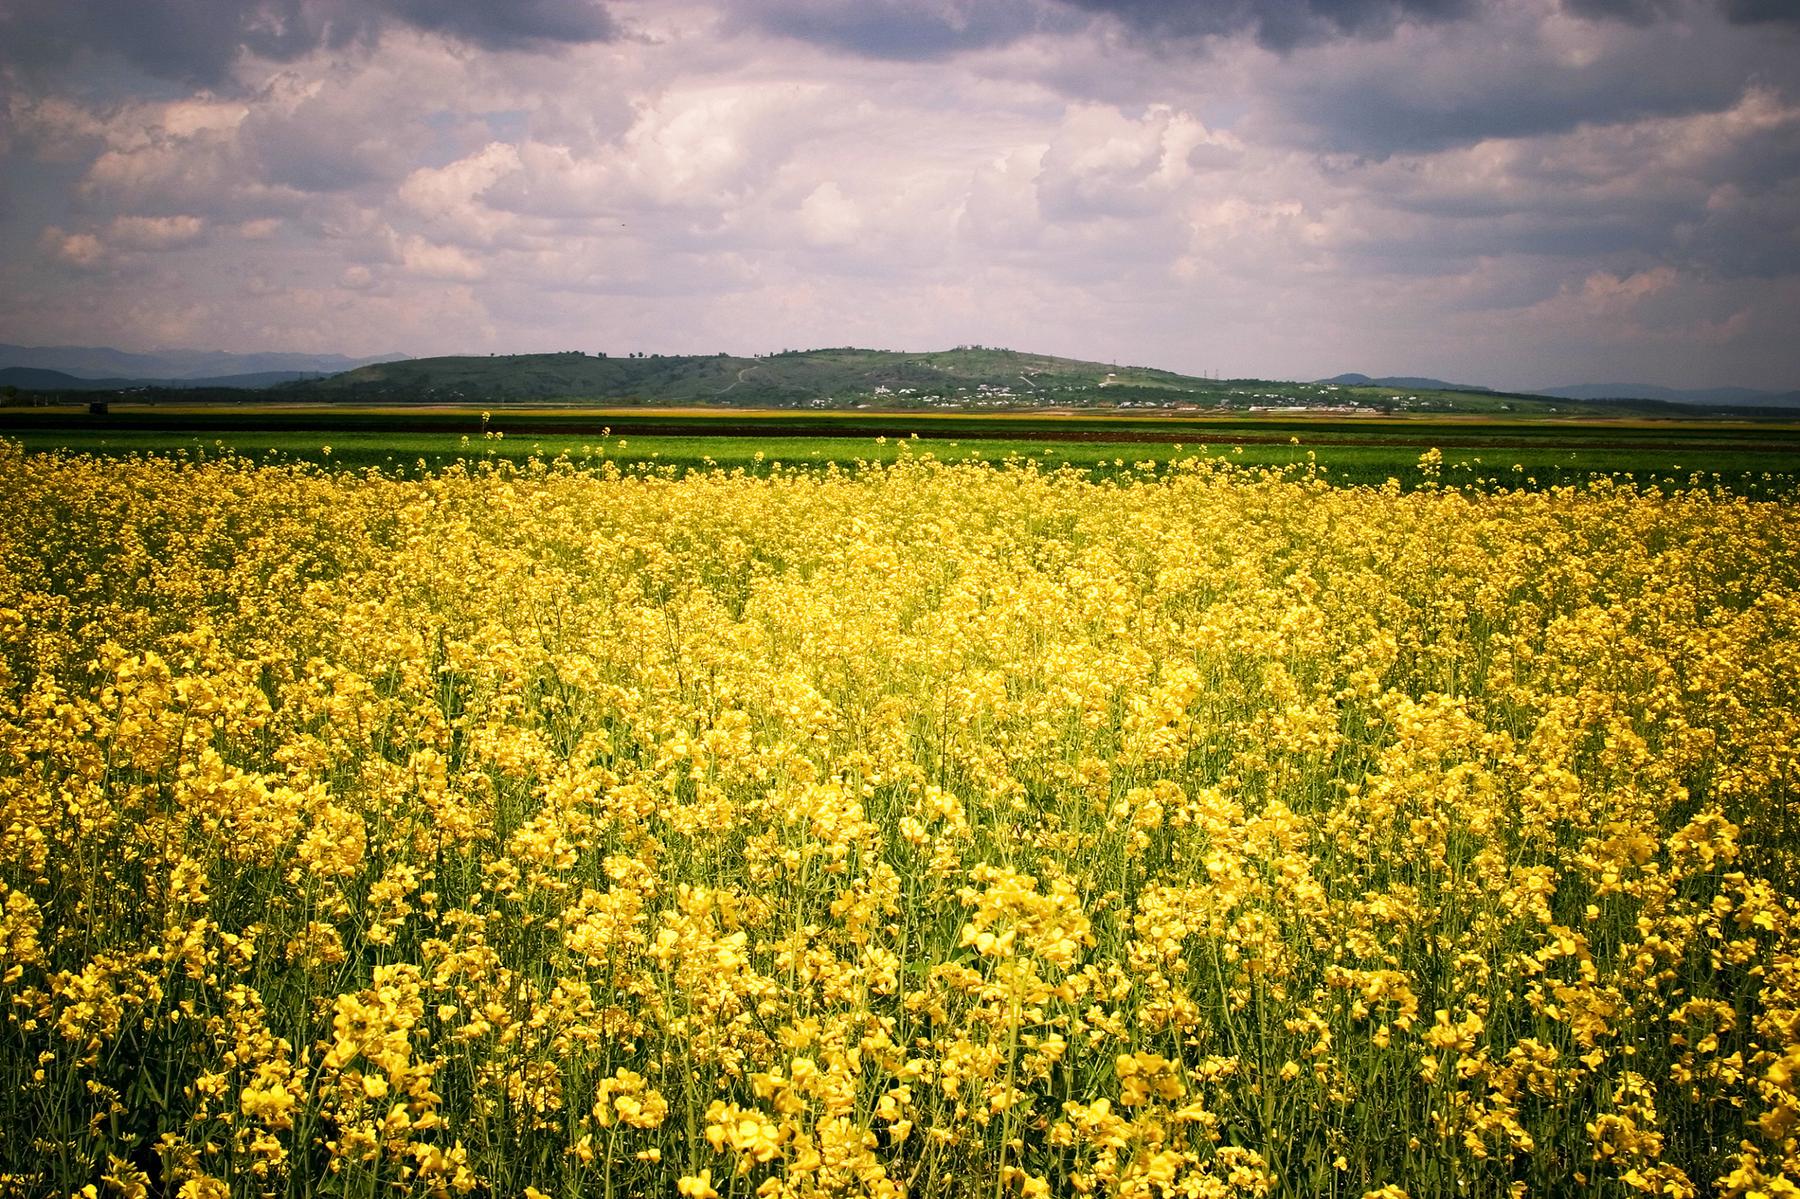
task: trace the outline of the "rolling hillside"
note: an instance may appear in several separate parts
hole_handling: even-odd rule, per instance
[[[149,388],[170,389],[258,389],[319,377],[321,372],[268,371],[226,376],[185,379],[104,377],[86,378],[55,370],[29,367],[0,367],[0,386],[31,392],[117,392]]]
[[[758,357],[698,356],[602,357],[580,353],[415,359],[366,366],[321,380],[274,389],[268,397],[301,401],[467,404],[552,403],[836,409],[1001,410],[1057,408],[1277,410],[1296,406],[1347,410],[1556,413],[1589,410],[1583,403],[1489,392],[1420,391],[1399,395],[1390,387],[1209,379],[1159,370],[979,347],[915,353],[846,348],[788,352]]]
[[[1312,382],[1204,378],[1166,371],[967,345],[952,350],[916,353],[845,348],[782,352],[763,356],[695,355],[600,356],[579,352],[422,358],[371,363],[325,377],[297,379],[268,374],[164,381],[137,379],[80,380],[45,370],[10,370],[7,404],[74,402],[114,397],[132,403],[247,403],[277,405],[425,405],[463,407],[570,406],[982,412],[1081,410],[1103,412],[1294,412],[1503,415],[1774,416],[1756,406],[1697,405],[1655,400],[1603,400],[1500,392],[1411,377],[1375,378],[1350,375]]]
[[[125,351],[105,346],[28,346],[0,343],[0,367],[53,371],[85,380],[147,382],[185,379],[198,385],[220,385],[220,379],[280,375],[290,379],[337,373],[369,363],[404,357],[396,354],[357,358],[341,355],[271,352],[243,354],[209,350],[179,349],[145,353]],[[256,387],[263,384],[224,384]]]
[[[1211,381],[1141,368],[1123,368],[1005,350],[973,348],[918,354],[845,348],[781,353],[761,357],[691,356],[601,357],[579,353],[417,359],[362,367],[291,391],[293,395],[415,401],[603,400],[610,403],[715,404],[731,406],[836,407],[880,400],[885,407],[1012,399],[1047,401],[1112,389],[1212,396],[1220,387]]]

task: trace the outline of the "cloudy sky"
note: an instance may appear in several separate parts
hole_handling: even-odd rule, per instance
[[[1508,388],[1596,381],[1800,388],[1800,2],[1765,0],[0,0],[0,342],[412,354],[560,349],[740,353],[841,344],[924,350],[970,342],[1228,375],[1298,378],[1345,371],[1421,373]]]

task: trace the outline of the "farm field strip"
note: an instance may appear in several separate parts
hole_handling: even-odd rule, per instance
[[[0,433],[58,430],[75,435],[127,430],[195,433],[262,430],[477,433],[488,427],[521,436],[532,432],[596,436],[603,430],[629,435],[703,434],[737,436],[787,435],[824,437],[931,436],[1006,440],[1018,437],[1103,435],[1121,441],[1170,439],[1184,442],[1265,437],[1389,441],[1422,447],[1450,440],[1583,443],[1597,441],[1619,445],[1712,443],[1800,451],[1800,421],[1679,421],[1517,418],[1443,415],[1379,416],[1198,414],[1178,417],[1116,413],[953,413],[901,411],[817,411],[630,407],[609,409],[518,405],[489,408],[421,404],[410,406],[232,404],[147,406],[124,404],[99,417],[73,407],[0,411]]]
[[[585,469],[610,463],[622,470],[737,468],[764,475],[780,466],[800,470],[930,455],[942,461],[982,460],[1080,469],[1099,479],[1136,475],[1150,462],[1158,473],[1189,457],[1216,458],[1242,465],[1294,470],[1316,465],[1332,482],[1378,485],[1393,477],[1412,485],[1421,453],[1441,452],[1452,482],[1490,487],[1570,485],[1614,475],[1665,486],[1698,480],[1752,496],[1791,494],[1800,486],[1800,454],[1776,443],[1647,440],[1543,442],[1369,440],[1207,430],[1210,441],[1104,440],[1105,433],[1054,431],[1007,438],[924,436],[796,436],[775,427],[753,436],[681,432],[669,436],[611,429],[578,435],[492,429],[484,435],[477,423],[473,432],[399,432],[351,428],[331,430],[214,430],[207,433],[124,429],[44,429],[16,432],[13,437],[30,452],[73,451],[116,457],[139,453],[216,457],[231,452],[261,461],[294,460],[345,468],[408,472],[443,469],[454,462],[565,456]]]

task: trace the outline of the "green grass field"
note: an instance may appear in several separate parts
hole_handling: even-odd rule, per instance
[[[891,462],[904,453],[1052,468],[1070,466],[1108,479],[1166,467],[1171,460],[1205,454],[1250,467],[1289,468],[1313,463],[1334,483],[1418,482],[1420,454],[1434,448],[1442,453],[1444,483],[1544,487],[1618,475],[1661,486],[1701,481],[1754,497],[1800,491],[1800,426],[1783,423],[1507,420],[1471,418],[1158,418],[1041,415],[1003,416],[767,412],[507,410],[485,422],[475,409],[285,408],[197,407],[126,409],[95,417],[80,409],[28,410],[0,414],[0,436],[19,440],[29,452],[63,451],[114,456],[149,454],[309,461],[334,468],[408,473],[437,470],[460,459],[566,458],[580,466],[642,470],[819,468]]]

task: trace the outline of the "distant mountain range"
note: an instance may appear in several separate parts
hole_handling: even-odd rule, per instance
[[[236,400],[253,388],[263,400],[298,403],[451,404],[528,403],[768,408],[860,408],[942,410],[1080,408],[1168,411],[1326,409],[1347,411],[1572,414],[1629,410],[1647,414],[1756,415],[1757,409],[1800,408],[1800,393],[1728,388],[1686,390],[1623,384],[1582,385],[1525,393],[1415,376],[1373,377],[1352,372],[1308,383],[1245,379],[1219,379],[973,345],[918,353],[842,347],[751,356],[557,353],[410,358],[396,354],[360,360],[340,355],[241,354],[188,350],[131,353],[103,347],[25,347],[0,344],[0,381],[9,403],[42,402],[56,395],[137,394],[153,402],[158,391],[180,391],[197,402]]]
[[[1644,384],[1608,384],[1571,385],[1527,390],[1519,394],[1583,401],[1638,401],[1647,400],[1686,405],[1722,405],[1734,407],[1781,407],[1800,406],[1800,391],[1781,392],[1735,387],[1680,389]],[[1355,372],[1316,381],[1321,384],[1345,387],[1370,387],[1474,393],[1491,392],[1491,388],[1422,377],[1372,377]]]
[[[87,378],[56,370],[28,367],[0,367],[0,387],[11,386],[24,391],[42,392],[57,391],[124,391],[149,387],[183,389],[217,388],[262,389],[296,381],[328,377],[326,372],[286,371],[268,371],[195,378],[129,378],[115,377]]]
[[[127,352],[107,347],[34,347],[0,344],[0,368],[19,368],[58,372],[78,379],[112,381],[126,380],[130,386],[145,381],[185,380],[223,386],[265,386],[269,383],[222,384],[221,379],[283,374],[287,379],[335,374],[368,364],[398,360],[406,356],[398,353],[359,358],[333,354],[267,353],[242,354],[182,349],[142,353]]]
[[[1781,407],[1800,406],[1800,391],[1779,392],[1733,387],[1694,389],[1676,389],[1644,384],[1581,384],[1536,390],[1534,394],[1580,400],[1656,400],[1675,403],[1715,405]]]

